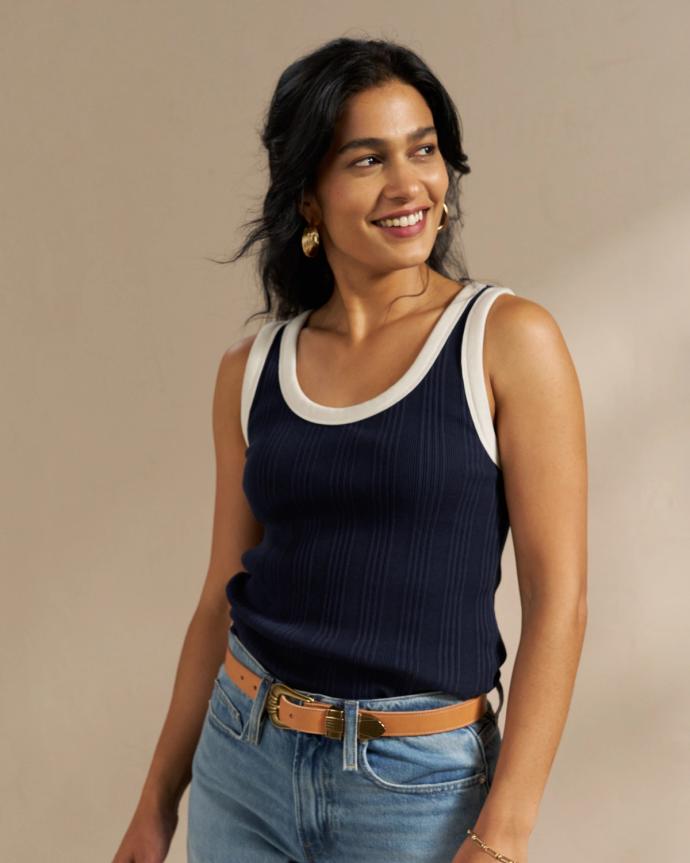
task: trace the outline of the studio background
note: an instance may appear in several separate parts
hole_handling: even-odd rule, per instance
[[[471,172],[463,181],[464,249],[471,277],[501,283],[546,307],[558,321],[575,362],[585,399],[589,473],[589,619],[571,709],[530,844],[530,861],[680,862],[688,841],[688,614],[690,222],[689,5],[681,0],[653,3],[548,0],[398,3],[135,2],[3,0],[0,4],[0,288],[2,516],[0,857],[13,863],[110,861],[129,822],[168,706],[182,639],[205,577],[210,550],[214,476],[210,402],[219,358],[231,343],[259,327],[242,321],[263,305],[252,258],[232,266],[211,263],[238,248],[242,222],[257,214],[268,176],[257,130],[279,74],[295,58],[337,35],[392,38],[421,53],[459,106]],[[502,675],[507,693],[521,627],[512,540],[508,535],[496,611],[508,652]],[[186,793],[169,861],[185,861]]]

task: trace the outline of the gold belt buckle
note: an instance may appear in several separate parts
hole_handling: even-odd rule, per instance
[[[301,701],[312,702],[317,700],[309,696],[299,692],[282,683],[274,683],[267,694],[265,709],[274,725],[280,728],[289,728],[291,727],[281,722],[278,716],[280,695],[286,695]],[[382,736],[386,727],[375,717],[358,713],[358,739],[367,739]],[[325,736],[339,740],[343,738],[344,726],[344,711],[340,708],[331,707],[327,712],[325,726]]]
[[[281,695],[290,696],[299,700],[311,702],[316,700],[281,683],[274,683],[271,687],[267,696],[266,703],[266,710],[273,724],[281,728],[290,728],[278,719],[279,700]]]

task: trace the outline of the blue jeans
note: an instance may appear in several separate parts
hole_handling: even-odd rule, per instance
[[[188,803],[188,863],[396,863],[449,863],[477,819],[492,781],[501,744],[497,715],[490,703],[485,715],[468,726],[432,734],[356,740],[356,709],[423,709],[446,705],[459,700],[441,690],[380,699],[345,700],[310,691],[311,697],[345,709],[343,740],[276,727],[263,709],[268,689],[276,680],[229,628],[228,641],[231,652],[263,679],[253,700],[230,679],[223,665],[219,669],[194,757]]]

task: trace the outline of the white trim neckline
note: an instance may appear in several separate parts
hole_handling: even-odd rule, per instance
[[[345,406],[329,406],[313,401],[301,390],[296,371],[296,348],[299,331],[312,309],[307,309],[285,323],[280,346],[278,362],[278,377],[282,395],[290,409],[299,416],[309,421],[329,425],[342,424],[362,420],[383,411],[402,399],[418,385],[427,373],[440,353],[452,328],[460,317],[469,300],[488,283],[472,281],[459,290],[438,318],[416,358],[400,378],[384,391],[365,401]]]

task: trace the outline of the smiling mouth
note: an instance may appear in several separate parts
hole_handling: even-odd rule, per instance
[[[429,208],[421,208],[421,209],[406,216],[376,220],[375,219],[372,223],[380,227],[387,228],[397,228],[412,227],[421,222],[424,221]]]

